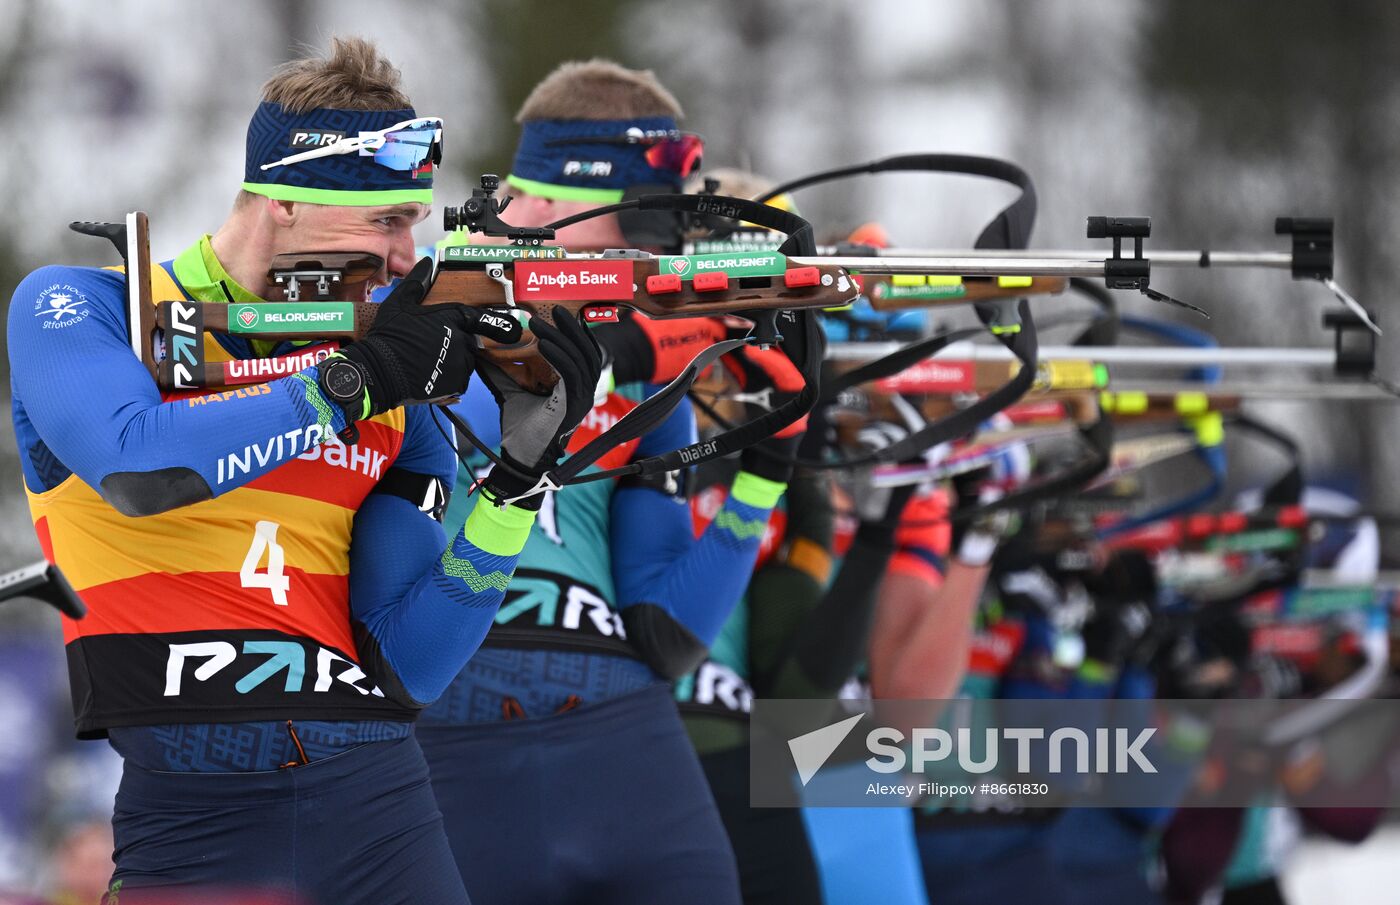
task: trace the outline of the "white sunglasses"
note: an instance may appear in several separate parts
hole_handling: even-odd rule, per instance
[[[275,162],[260,165],[262,170],[324,157],[359,152],[361,156],[373,156],[376,162],[394,170],[404,171],[418,169],[427,159],[438,165],[442,157],[442,119],[437,117],[421,117],[398,123],[375,132],[361,132],[357,138],[343,138],[335,142],[285,157]]]

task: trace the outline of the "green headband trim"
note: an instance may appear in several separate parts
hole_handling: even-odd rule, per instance
[[[326,205],[369,207],[415,202],[432,205],[432,189],[401,189],[370,191],[354,191],[321,189],[275,184],[267,184],[243,182],[242,190],[276,200],[302,202]]]
[[[538,197],[555,200],[603,204],[613,204],[623,200],[624,190],[619,189],[561,186],[539,181],[520,178],[512,174],[507,176],[506,180],[509,185],[522,191]]]

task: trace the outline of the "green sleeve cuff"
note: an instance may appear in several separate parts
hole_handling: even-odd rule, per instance
[[[480,498],[467,519],[463,530],[466,540],[487,553],[500,556],[516,556],[522,551],[537,513],[533,511],[514,506],[498,507],[485,498]]]
[[[1116,679],[1117,671],[1112,665],[1093,659],[1086,658],[1081,664],[1078,671],[1078,677],[1086,681],[1101,684],[1109,684]]]
[[[756,508],[773,509],[786,489],[787,484],[766,479],[741,470],[736,476],[731,486],[730,495],[737,501]]]

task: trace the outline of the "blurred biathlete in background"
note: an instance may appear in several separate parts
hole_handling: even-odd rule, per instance
[[[989,575],[989,562],[1009,525],[1008,512],[997,513],[954,531],[952,513],[991,498],[980,485],[995,474],[997,486],[1010,490],[1019,478],[1016,452],[1001,454],[991,467],[955,478],[949,485],[936,488],[896,487],[882,504],[879,491],[857,485],[852,490],[856,511],[865,512],[848,557],[882,551],[887,562],[873,598],[867,644],[854,662],[846,660],[847,678],[840,697],[861,700],[944,700],[954,697],[979,655],[980,636],[974,631],[977,605]],[[874,900],[911,905],[940,901],[940,890],[925,891],[912,812],[901,808],[816,808],[805,808],[803,816],[818,865],[826,902]],[[900,425],[874,424],[864,434],[870,447],[899,438]],[[935,464],[949,450],[943,446],[925,454]]]
[[[972,614],[989,570],[985,566],[996,541],[979,532],[952,557],[948,496],[944,489],[910,484],[891,490],[875,488],[861,475],[844,475],[834,483],[829,472],[799,467],[770,521],[751,580],[704,663],[676,683],[677,700],[734,847],[745,904],[865,901],[922,902],[923,890],[909,814],[886,809],[835,809],[820,813],[788,809],[750,808],[748,715],[752,698],[833,698],[868,679],[882,697],[948,698],[962,675],[971,636]],[[921,425],[867,421],[847,447],[837,440],[834,409],[817,415],[803,442],[800,459],[811,462],[832,454],[858,455],[893,441]],[[699,389],[715,412],[731,422],[741,416],[734,391],[751,398],[752,370],[732,364]],[[698,532],[707,526],[723,502],[732,462],[702,465],[693,505]],[[706,178],[720,194],[754,198],[767,193],[772,183],[742,170],[724,168]],[[897,328],[865,305],[861,317],[865,328],[919,329],[922,312],[901,312]],[[827,321],[829,336],[847,329],[845,318]],[[793,199],[783,194],[768,203],[791,210]]]
[[[1335,701],[1382,697],[1391,648],[1387,602],[1377,585],[1381,554],[1377,521],[1364,516],[1360,502],[1336,491],[1311,485],[1303,490],[1302,502],[1309,513],[1324,518],[1310,539],[1305,566],[1328,575],[1337,586],[1376,588],[1376,595],[1364,609],[1324,611],[1280,625],[1257,621],[1259,614],[1288,610],[1288,593],[1275,589],[1242,597],[1197,627],[1200,647],[1212,653],[1188,662],[1193,670],[1165,691],[1175,697],[1319,699],[1314,713],[1336,717]],[[1319,786],[1347,790],[1354,799],[1357,789],[1376,802],[1390,801],[1395,777],[1385,758],[1369,758],[1376,745],[1360,734],[1348,745],[1331,745],[1355,760],[1340,770],[1324,746],[1298,744],[1279,762],[1258,758],[1256,768],[1277,771],[1278,785],[1250,808],[1189,808],[1176,811],[1163,835],[1159,851],[1167,905],[1191,905],[1218,900],[1223,905],[1282,905],[1290,901],[1280,876],[1306,834],[1354,844],[1367,840],[1384,818],[1385,807],[1295,807],[1295,795],[1315,794]]]
[[[417,727],[451,843],[475,903],[735,903],[739,895],[732,851],[666,684],[698,665],[746,584],[767,519],[787,481],[788,469],[747,453],[727,499],[714,524],[697,539],[691,531],[686,474],[580,483],[546,495],[503,606],[483,646]],[[538,226],[639,193],[676,192],[698,161],[698,139],[677,129],[680,106],[652,75],[599,60],[564,64],[535,87],[520,111],[521,139],[507,183],[513,199],[505,219],[518,226]],[[645,398],[648,383],[664,382],[723,329],[705,319],[653,323],[639,317],[617,328],[596,330],[611,358],[611,379],[598,387],[596,403],[571,441],[571,450],[594,439]],[[681,239],[674,219],[641,220],[608,215],[559,230],[558,240],[575,252],[621,246],[666,251]],[[694,443],[696,420],[684,402],[659,428],[610,452],[596,467],[608,468]],[[470,394],[458,408],[471,427],[492,443],[490,400]],[[745,350],[745,359],[768,367],[755,379],[775,381],[797,376],[782,353]],[[470,520],[481,504],[461,491],[474,477],[464,468],[447,524]],[[796,440],[766,441],[786,450]]]
[[[1155,604],[1156,584],[1151,564],[1130,551],[1108,555],[1074,547],[1075,556],[1061,557],[1068,547],[1038,545],[1036,522],[1031,522],[1003,547],[994,563],[993,580],[975,616],[976,640],[959,696],[975,699],[1076,699],[1105,702],[1154,696],[1150,673],[1131,654],[1148,625]],[[969,903],[1035,895],[1045,902],[1066,903],[1113,901],[1157,902],[1147,878],[1148,839],[1170,812],[1164,809],[1038,809],[1012,806],[991,796],[964,804],[927,800],[916,813],[916,833],[930,901]],[[1073,628],[1064,625],[1066,613],[1092,604],[1089,617]],[[1075,664],[1062,650],[1082,645],[1083,654]]]
[[[308,903],[467,903],[410,725],[459,670],[488,630],[536,513],[528,507],[497,505],[555,464],[561,442],[587,410],[601,363],[583,328],[566,317],[539,331],[545,355],[562,377],[554,398],[515,395],[498,416],[519,473],[492,477],[469,521],[450,541],[422,501],[455,478],[455,453],[427,407],[403,403],[462,392],[473,369],[472,310],[459,305],[421,307],[430,261],[414,266],[411,228],[430,212],[433,167],[440,159],[442,121],[418,117],[399,85],[399,73],[368,41],[335,40],[329,58],[292,61],[268,82],[249,126],[244,187],[223,227],[152,270],[154,299],[224,303],[268,298],[268,265],[278,253],[343,251],[375,254],[387,263],[377,282],[401,278],[366,339],[289,376],[236,393],[164,398],[128,343],[123,274],[110,270],[46,266],[27,277],[13,294],[8,323],[15,425],[35,528],[47,558],[61,566],[90,609],[84,621],[63,620],[77,726],[82,737],[107,737],[126,761],[113,819],[117,852],[109,902],[139,903],[151,888],[179,888],[178,901],[198,901],[195,889],[273,888]],[[203,347],[209,362],[283,355],[293,347],[209,333]],[[310,132],[360,139],[357,155],[298,140]]]

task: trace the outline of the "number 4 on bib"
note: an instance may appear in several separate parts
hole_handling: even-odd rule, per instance
[[[256,525],[253,541],[246,555],[240,571],[241,586],[245,588],[266,588],[271,594],[275,605],[288,606],[287,594],[291,580],[284,574],[284,550],[276,541],[279,524],[271,521],[259,521]],[[267,567],[265,572],[257,572],[265,550],[267,554]]]

